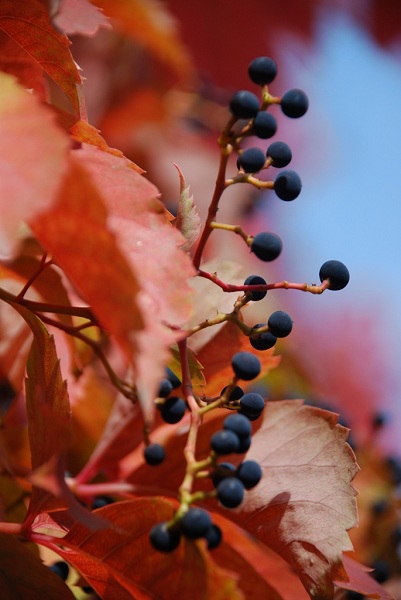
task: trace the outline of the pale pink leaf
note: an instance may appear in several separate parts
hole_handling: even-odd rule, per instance
[[[91,4],[86,0],[52,0],[52,17],[54,25],[63,32],[68,35],[74,35],[78,34],[90,36],[95,35],[100,27],[111,27],[108,19],[102,14],[101,10]]]
[[[177,217],[175,223],[176,228],[181,232],[186,241],[181,248],[183,251],[187,251],[191,248],[198,238],[201,227],[201,221],[199,211],[196,206],[192,195],[190,195],[190,189],[187,185],[184,177],[181,171],[177,165],[174,165],[177,169],[180,181],[180,197],[178,205]]]
[[[354,454],[346,441],[348,430],[337,423],[338,414],[304,405],[299,400],[272,402],[266,406],[263,424],[253,437],[252,446],[245,458],[260,462],[263,472],[263,478],[256,488],[248,492],[239,519],[245,527],[282,556],[295,568],[311,597],[321,600],[330,600],[333,594],[333,579],[343,579],[345,572],[342,563],[342,551],[353,550],[347,531],[357,524],[356,492],[351,483],[358,470]]]

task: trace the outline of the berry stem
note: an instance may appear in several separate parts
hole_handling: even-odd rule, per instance
[[[283,281],[269,284],[247,285],[238,285],[228,284],[219,279],[215,273],[209,273],[198,268],[198,275],[207,279],[213,282],[221,288],[225,292],[237,292],[242,291],[246,292],[257,291],[266,291],[276,289],[293,289],[319,295],[329,288],[330,283],[328,279],[323,281],[320,285],[303,283],[292,283],[285,280]]]
[[[42,272],[46,267],[52,264],[52,260],[46,261],[47,257],[47,253],[44,253],[36,270],[31,276],[20,291],[17,296],[18,301],[21,301],[29,288]]]
[[[238,225],[232,225],[228,224],[220,223],[214,221],[209,225],[214,229],[219,229],[224,230],[231,231],[239,235],[243,238],[247,245],[251,243],[253,238],[244,232],[244,230]]]

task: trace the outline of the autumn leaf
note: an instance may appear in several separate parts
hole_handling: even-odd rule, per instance
[[[78,570],[99,595],[104,598],[133,599],[144,600],[150,597],[168,600],[173,597],[188,598],[195,600],[243,600],[243,596],[236,585],[236,575],[216,565],[204,548],[191,542],[183,541],[174,553],[163,554],[153,549],[149,540],[149,534],[151,527],[159,522],[170,519],[177,503],[156,497],[137,499],[113,504],[97,510],[96,514],[108,520],[115,528],[112,535],[107,531],[90,531],[84,526],[75,524],[62,540],[54,541],[53,549]]]
[[[103,15],[101,11],[88,2],[88,0],[60,0],[55,3],[56,11],[51,15],[54,25],[60,30],[69,35],[74,35],[78,34],[90,36],[95,35],[100,27],[110,28],[110,24],[107,18]]]
[[[201,221],[199,212],[195,204],[189,188],[181,171],[177,165],[174,165],[177,169],[180,181],[180,198],[178,203],[177,218],[176,216],[175,226],[182,234],[186,241],[181,248],[184,251],[188,251],[196,241],[199,235],[201,227]]]
[[[94,4],[103,9],[105,14],[115,21],[116,26],[129,36],[134,38],[135,42],[142,46],[169,68],[177,73],[180,78],[184,78],[190,74],[192,68],[188,51],[181,41],[175,20],[165,5],[156,0],[94,0]]]
[[[0,226],[0,254],[8,256],[15,253],[19,243],[21,223],[33,218],[52,204],[66,167],[66,156],[69,143],[67,136],[56,126],[52,113],[41,105],[38,99],[27,92],[18,84],[12,76],[0,73],[0,176],[0,188],[2,215]],[[8,2],[0,5],[0,14],[3,6]]]
[[[14,600],[19,597],[25,600],[41,600],[45,598],[49,600],[73,600],[74,596],[59,576],[54,573],[37,557],[20,542],[16,537],[0,533],[0,587],[2,600]]]
[[[348,430],[337,423],[337,415],[324,410],[302,405],[302,401],[293,400],[268,403],[265,409],[265,416],[261,428],[254,434],[251,447],[245,458],[260,462],[263,472],[263,478],[256,488],[248,492],[238,517],[239,523],[278,553],[293,566],[311,597],[328,600],[333,598],[333,580],[342,579],[346,576],[342,561],[342,551],[353,550],[347,531],[356,525],[357,517],[355,497],[356,493],[351,483],[358,470],[354,454],[346,442]]]
[[[395,600],[393,596],[379,583],[368,574],[373,570],[362,565],[347,555],[343,555],[343,561],[349,580],[347,581],[342,581],[338,580],[334,581],[335,585],[343,589],[355,591],[369,598],[380,600]]]
[[[64,270],[86,302],[90,304],[94,313],[99,319],[116,338],[128,357],[132,357],[136,348],[134,335],[143,325],[143,320],[135,299],[138,291],[138,285],[132,272],[119,249],[114,234],[107,228],[107,212],[98,191],[87,174],[72,158],[70,170],[65,178],[56,203],[48,211],[41,214],[39,218],[30,222],[31,227],[42,244],[52,255],[56,263]]]
[[[47,100],[48,91],[45,83],[41,66],[31,57],[24,50],[18,43],[1,30],[0,33],[0,71],[13,75],[18,79],[18,81],[25,89],[34,90],[40,100],[44,102]]]
[[[4,32],[23,48],[28,55],[39,64],[45,73],[64,91],[76,114],[80,114],[81,110],[78,88],[81,84],[81,78],[76,65],[69,50],[70,43],[67,37],[54,29],[50,21],[46,8],[38,0],[28,0],[24,2],[14,2],[7,0],[0,3],[0,30]]]

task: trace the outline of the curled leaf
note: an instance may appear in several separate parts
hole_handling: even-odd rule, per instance
[[[190,189],[187,185],[184,177],[178,166],[174,164],[179,174],[180,182],[180,197],[178,205],[178,210],[175,225],[187,241],[181,246],[184,251],[188,251],[197,240],[201,229],[201,221],[199,212],[194,202],[193,197],[190,193]]]

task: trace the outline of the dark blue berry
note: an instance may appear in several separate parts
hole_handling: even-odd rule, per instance
[[[178,423],[183,417],[185,413],[186,409],[186,405],[185,401],[181,398],[173,396],[174,397],[167,398],[163,404],[160,407],[161,416],[166,423],[173,424]]]
[[[166,378],[169,380],[173,387],[173,389],[175,389],[181,386],[181,381],[173,371],[168,367],[166,369]]]
[[[204,537],[207,543],[207,548],[210,550],[215,548],[219,546],[222,540],[222,532],[220,528],[216,524],[212,524],[203,537]]]
[[[170,393],[173,389],[173,386],[170,380],[166,378],[165,378],[161,381],[158,392],[158,397],[162,398],[166,398]]]
[[[241,481],[234,477],[229,476],[220,482],[217,487],[217,497],[220,503],[227,508],[235,508],[239,506],[243,500],[244,496],[244,487]]]
[[[92,510],[98,509],[111,504],[114,503],[114,499],[112,497],[108,496],[97,496],[93,501],[91,506]]]
[[[261,260],[265,262],[270,262],[276,259],[280,254],[282,250],[282,239],[277,235],[270,232],[261,232],[254,236],[250,247],[251,251]]]
[[[254,147],[245,150],[240,154],[237,160],[237,167],[238,169],[242,168],[246,173],[256,173],[262,169],[266,161],[266,157],[264,153],[261,149]]]
[[[232,463],[227,462],[223,462],[218,464],[216,468],[211,474],[212,483],[215,487],[224,479],[229,476],[235,476],[236,468]]]
[[[250,420],[255,420],[260,417],[265,406],[265,402],[263,398],[260,394],[253,392],[249,392],[243,396],[240,400],[240,408],[239,413],[244,415]]]
[[[239,386],[234,386],[228,398],[228,401],[232,401],[239,400],[244,394],[244,393],[243,389]],[[221,396],[224,394],[228,386],[225,386],[221,392],[220,395]]]
[[[227,416],[223,422],[223,429],[233,431],[240,439],[248,437],[252,432],[252,428],[250,423],[248,419],[244,416],[237,413],[234,413]]]
[[[180,522],[181,531],[186,538],[193,539],[197,539],[204,536],[212,524],[209,512],[200,508],[194,507],[190,509],[185,513]]]
[[[256,116],[256,115],[259,110],[259,100],[257,96],[251,92],[246,90],[242,90],[235,93],[232,97],[229,105],[231,113],[238,119],[251,119]]]
[[[293,118],[298,118],[303,116],[307,112],[309,104],[308,98],[305,93],[301,90],[297,89],[291,89],[285,93],[282,97],[280,102],[282,111],[286,116]]]
[[[153,466],[158,466],[164,461],[165,457],[165,451],[163,447],[159,444],[153,443],[145,447],[144,452],[144,457],[147,464]]]
[[[250,275],[245,279],[244,284],[245,285],[265,285],[267,281],[263,278],[257,275]],[[268,291],[251,291],[253,292],[248,292],[246,293],[250,294],[250,299],[253,301],[258,301],[262,299],[266,296],[267,292]]]
[[[179,530],[169,528],[167,527],[168,523],[166,522],[162,522],[152,527],[149,536],[150,541],[152,546],[157,550],[161,552],[171,552],[175,550],[178,546],[180,542],[180,534]]]
[[[302,185],[301,180],[299,176],[295,171],[290,170],[285,170],[278,174],[274,181],[274,189],[277,196],[281,199],[287,201],[291,201],[298,197],[301,191]]]
[[[277,122],[274,116],[268,112],[264,111],[259,111],[255,117],[252,124],[252,133],[256,136],[262,139],[267,139],[273,137],[277,130]]]
[[[252,460],[248,460],[241,463],[238,467],[236,475],[238,479],[242,482],[244,486],[247,490],[251,489],[257,485],[261,479],[263,474],[260,465],[256,462]]]
[[[253,348],[257,350],[262,351],[272,348],[277,342],[277,337],[270,332],[269,331],[257,334],[252,332],[265,325],[263,322],[254,326],[251,331],[250,338],[250,342]]]
[[[277,168],[281,168],[287,166],[291,162],[292,158],[292,152],[289,146],[286,143],[279,141],[271,143],[266,152],[266,156],[271,158],[273,166]]]
[[[239,439],[237,434],[232,431],[228,430],[222,430],[213,434],[210,441],[211,447],[214,452],[219,455],[224,455],[234,453],[238,451],[239,445]]]
[[[66,581],[68,577],[69,573],[69,566],[66,562],[62,561],[57,561],[49,566],[49,569],[55,573],[57,575],[64,581]]]
[[[277,74],[277,66],[273,59],[264,56],[262,57],[258,57],[252,60],[248,68],[248,74],[251,80],[255,83],[259,85],[263,85],[271,83],[275,78]]]
[[[233,369],[236,376],[240,379],[248,381],[254,379],[259,375],[261,368],[261,364],[259,359],[254,355],[249,352],[237,352],[233,357],[231,363]]]
[[[328,278],[330,283],[329,288],[331,290],[340,290],[344,288],[348,284],[350,277],[349,272],[347,268],[342,262],[335,260],[329,260],[324,263],[321,267],[319,271],[319,276],[321,283]]]
[[[379,583],[383,583],[389,579],[391,575],[391,569],[390,565],[385,559],[380,559],[375,561],[370,565],[374,570],[370,575]]]
[[[270,316],[267,323],[269,328],[270,333],[274,336],[278,338],[282,338],[288,336],[292,330],[293,322],[289,314],[283,311],[274,311]]]
[[[240,438],[240,444],[238,449],[236,453],[238,454],[242,454],[248,451],[251,445],[252,440],[252,436],[250,435],[245,438]]]

